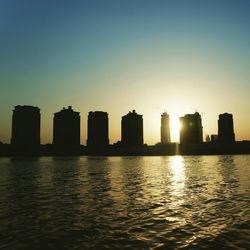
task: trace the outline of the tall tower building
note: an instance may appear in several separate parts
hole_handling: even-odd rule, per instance
[[[60,111],[54,114],[53,125],[53,144],[58,148],[72,149],[80,146],[80,113],[78,112],[73,111],[72,107],[70,105],[68,108],[64,108]]]
[[[161,116],[161,144],[165,144],[170,143],[170,129],[169,116],[165,111]]]
[[[40,145],[40,109],[37,107],[30,106],[26,105],[22,106],[19,105],[14,107],[16,108],[13,110],[12,121],[12,131],[11,144],[16,147],[19,147],[25,150],[26,149],[34,149]]]
[[[122,145],[127,146],[142,146],[143,144],[143,117],[135,112],[135,110],[132,111],[122,117],[121,128],[122,132],[122,136],[121,141]]]
[[[221,142],[225,143],[230,142],[235,142],[235,136],[233,122],[233,115],[228,113],[224,113],[219,115],[218,126],[218,141]]]
[[[89,148],[96,149],[105,147],[109,145],[109,140],[108,129],[109,131],[108,124],[108,112],[96,111],[94,112],[89,112],[88,117],[88,134],[87,145]]]
[[[200,114],[197,112],[193,113],[195,114],[187,114],[183,117],[180,117],[181,128],[180,131],[180,144],[199,143],[200,143],[203,141],[202,122]]]

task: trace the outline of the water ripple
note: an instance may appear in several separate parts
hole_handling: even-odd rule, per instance
[[[248,165],[250,156],[196,156],[188,157],[175,156],[171,157],[78,157],[58,158],[46,157],[31,159],[18,159],[0,158],[0,249],[156,249],[208,249],[212,248],[221,249],[249,249],[250,211],[250,170]]]

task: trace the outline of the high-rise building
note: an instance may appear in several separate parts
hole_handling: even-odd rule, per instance
[[[187,114],[183,117],[180,117],[181,128],[180,131],[180,144],[199,143],[200,143],[203,141],[202,122],[200,114],[197,112],[193,113],[195,114]]]
[[[11,144],[16,147],[24,147],[21,149],[34,149],[40,145],[40,109],[37,107],[30,106],[26,105],[22,106],[19,105],[14,107],[16,108],[13,110],[12,121],[12,133]]]
[[[109,130],[108,125],[108,112],[96,111],[94,112],[89,112],[88,117],[88,134],[87,145],[89,148],[96,149],[105,147],[109,145],[109,141],[108,130]]]
[[[68,108],[64,108],[60,111],[54,114],[53,127],[53,144],[58,148],[72,149],[76,148],[80,146],[80,113],[78,112],[73,111],[72,107],[70,105]]]
[[[233,115],[228,113],[224,113],[219,115],[218,126],[218,141],[221,142],[235,142],[235,136],[233,122]]]
[[[170,129],[169,116],[165,111],[161,116],[161,144],[165,144],[170,143]]]
[[[143,144],[143,117],[135,112],[135,110],[132,111],[122,117],[121,127],[122,135],[121,141],[122,145],[127,146],[142,146]]]

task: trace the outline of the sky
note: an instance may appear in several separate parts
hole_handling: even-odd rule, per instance
[[[10,143],[12,111],[16,105],[29,105],[38,106],[41,110],[41,143],[52,143],[53,114],[66,106],[72,106],[74,110],[81,113],[81,143],[86,145],[87,117],[89,111],[105,111],[109,113],[109,135],[111,144],[121,139],[121,117],[133,109],[144,116],[144,143],[153,144],[160,141],[160,118],[162,112],[167,111],[172,119],[171,141],[179,141],[178,132],[175,126],[178,117],[197,111],[202,114],[203,134],[216,134],[218,115],[225,112],[233,113],[236,140],[250,140],[250,1],[246,0],[121,0],[39,0],[0,0],[0,141]]]

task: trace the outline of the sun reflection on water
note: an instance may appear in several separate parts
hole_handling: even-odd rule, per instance
[[[171,193],[170,193],[174,201],[175,199],[176,201],[176,205],[184,202],[182,199],[180,199],[183,195],[184,194],[185,182],[186,177],[185,174],[185,167],[184,160],[182,156],[172,156],[170,160],[170,169],[171,175],[170,179],[172,184],[171,186],[172,188]],[[176,197],[178,197],[177,201],[176,199]]]
[[[185,200],[184,196],[185,184],[186,177],[185,174],[185,169],[184,158],[181,156],[173,156],[172,158],[171,156],[169,163],[170,177],[170,181],[171,185],[170,186],[169,196],[167,200],[166,201],[168,205],[168,208],[172,210],[173,212],[172,214],[165,217],[166,221],[167,221],[172,224],[175,223],[176,227],[180,227],[185,225],[187,223],[186,220],[179,212],[181,209],[180,207],[184,204]]]

